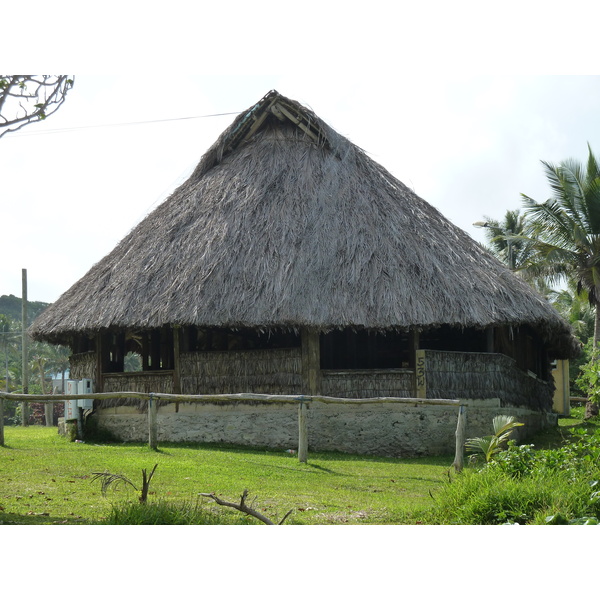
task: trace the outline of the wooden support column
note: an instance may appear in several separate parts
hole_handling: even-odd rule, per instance
[[[416,383],[416,398],[426,399],[427,397],[426,365],[426,359],[425,350],[418,349],[416,353],[415,379]]]
[[[419,348],[420,338],[419,331],[413,328],[409,333],[409,366],[413,368],[416,364],[416,353]]]
[[[320,336],[318,330],[308,329],[303,329],[301,333],[302,353],[302,370],[306,394],[311,396],[320,395],[321,391],[320,351]]]
[[[494,328],[489,326],[486,330],[486,352],[490,353],[494,353]]]
[[[174,326],[173,331],[173,344],[174,348],[173,353],[173,357],[174,362],[173,369],[173,394],[180,394],[181,392],[180,360],[180,326]]]
[[[103,350],[102,343],[102,334],[97,332],[96,337],[96,372],[95,391],[99,393],[103,393],[103,365],[104,363],[102,355]]]
[[[413,369],[413,386],[414,396],[418,398],[417,391],[418,386],[417,383],[417,352],[419,348],[419,332],[416,328],[411,328],[409,332],[408,344],[409,344],[408,352],[409,356],[409,367]]]

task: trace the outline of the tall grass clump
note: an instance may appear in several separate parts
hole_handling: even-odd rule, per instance
[[[214,510],[203,502],[186,501],[180,502],[159,501],[144,503],[122,503],[113,506],[108,517],[104,523],[110,525],[232,525],[255,524],[252,519],[237,514]]]
[[[438,522],[460,524],[596,524],[600,521],[600,434],[582,428],[571,430],[571,439],[558,448],[536,450],[532,444],[517,446],[513,440],[508,443],[508,448],[495,454],[484,466],[468,468],[447,484],[437,499],[435,510]]]

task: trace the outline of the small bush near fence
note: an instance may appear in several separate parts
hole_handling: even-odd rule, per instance
[[[479,468],[471,468],[458,475],[445,486],[439,497],[435,511],[437,522],[463,524],[597,524],[600,519],[600,432],[593,423],[589,427],[571,428],[569,439],[558,447],[536,450],[532,444],[517,446],[514,441],[509,442],[508,449],[498,453],[490,462]]]

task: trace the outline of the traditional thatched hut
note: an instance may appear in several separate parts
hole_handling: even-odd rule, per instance
[[[273,91],[236,118],[203,157],[192,176],[32,324],[32,337],[72,347],[72,378],[93,378],[96,391],[146,391],[189,394],[230,393],[302,394],[354,398],[386,396],[482,399],[497,398],[499,404],[545,413],[552,406],[551,360],[571,357],[575,346],[568,326],[544,299],[417,195],[305,107]],[[131,357],[140,357],[139,371],[128,365]],[[427,378],[416,377],[416,357]]]

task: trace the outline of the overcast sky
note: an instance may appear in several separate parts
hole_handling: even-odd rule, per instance
[[[521,192],[543,201],[549,194],[540,160],[557,162],[568,157],[586,159],[588,142],[600,154],[600,76],[585,66],[585,43],[595,38],[594,21],[581,0],[571,0],[569,12],[554,10],[562,4],[518,2],[491,9],[485,3],[460,0],[454,3],[427,1],[418,3],[371,1],[368,6],[347,1],[340,12],[334,2],[305,1],[296,11],[275,0],[256,0],[250,13],[239,3],[222,2],[194,12],[189,2],[170,0],[168,12],[151,2],[107,2],[95,13],[68,12],[80,21],[67,28],[60,8],[69,2],[58,0],[51,8],[32,0],[41,19],[31,19],[25,32],[12,27],[0,37],[0,54],[11,59],[2,67],[10,72],[76,72],[76,82],[61,109],[45,121],[0,138],[0,201],[4,218],[0,246],[0,294],[21,295],[21,269],[28,269],[28,299],[53,302],[117,244],[141,220],[189,176],[199,159],[236,115],[209,116],[246,110],[272,89],[306,105],[479,242],[484,234],[471,225],[485,216],[501,219],[507,210],[521,207]],[[558,70],[578,75],[547,75]]]
[[[418,76],[384,81],[348,75],[322,77],[289,75],[219,76],[179,76],[175,94],[148,94],[146,77],[79,75],[63,106],[45,122],[31,125],[0,140],[0,164],[2,168],[2,203],[9,215],[2,234],[1,293],[21,296],[21,269],[28,269],[28,299],[53,302],[105,255],[134,227],[190,175],[198,160],[236,115],[209,116],[246,110],[272,88],[312,108],[320,116],[475,239],[484,242],[483,233],[471,225],[485,216],[501,219],[507,210],[521,207],[521,192],[543,201],[550,195],[540,160],[556,162],[569,157],[586,158],[588,141],[595,152],[600,152],[600,76],[476,76],[444,77]]]

